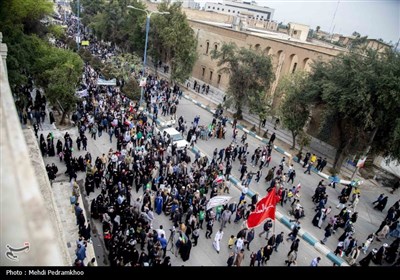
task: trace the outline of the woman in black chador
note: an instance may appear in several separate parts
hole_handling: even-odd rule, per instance
[[[39,144],[40,142],[40,151],[41,149],[42,156],[46,156],[47,154],[47,147],[46,142],[42,133],[40,136]]]
[[[190,256],[190,252],[192,247],[192,244],[189,238],[187,238],[187,242],[183,244],[181,244],[180,251],[181,256],[183,261],[185,262],[185,261],[189,260]]]
[[[60,139],[59,138],[56,145],[57,155],[61,155],[59,154],[61,153],[63,149],[63,145]]]
[[[392,264],[396,259],[397,253],[399,246],[400,242],[400,238],[397,238],[397,239],[393,241],[391,245],[386,249],[385,260],[387,263]]]
[[[50,157],[55,156],[55,153],[54,140],[50,132],[47,137],[47,142],[48,156]]]
[[[373,249],[370,253],[359,262],[360,266],[366,267],[369,266],[369,265],[371,261],[374,257],[377,251],[376,249]]]
[[[373,208],[380,210],[382,212],[386,206],[386,205],[388,201],[388,196],[385,196],[382,200],[378,202],[378,204]]]
[[[50,124],[51,124],[55,123],[55,119],[53,113],[54,112],[50,112],[49,114],[49,118]]]

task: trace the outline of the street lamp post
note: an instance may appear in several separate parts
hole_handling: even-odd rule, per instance
[[[80,1],[78,0],[77,3],[77,23],[78,21],[77,28],[77,39],[76,37],[77,43],[77,48],[79,52],[80,46]]]
[[[150,18],[152,14],[160,14],[162,15],[167,14],[171,14],[168,12],[150,11],[142,9],[129,5],[128,4],[127,8],[138,10],[146,13],[146,30],[145,41],[144,56],[143,61],[142,76],[142,80],[145,76],[145,71],[147,60],[147,51],[148,41],[148,37],[150,26]],[[144,89],[144,84],[141,88],[141,94],[139,103],[139,107],[142,105],[143,101]]]

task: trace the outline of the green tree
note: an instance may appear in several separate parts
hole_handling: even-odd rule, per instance
[[[308,97],[305,93],[308,73],[302,71],[298,71],[282,78],[277,89],[276,93],[282,97],[282,101],[280,105],[279,112],[283,126],[290,130],[292,134],[292,140],[293,140],[291,149],[294,149],[296,145],[296,138],[303,129],[310,114]]]
[[[62,111],[62,116],[59,124],[64,124],[66,116],[74,109],[77,100],[75,96],[76,89],[82,73],[83,66],[83,62],[79,55],[69,50],[60,49],[50,46],[46,46],[42,51],[46,54],[36,61],[34,72],[39,86],[43,87],[47,98],[51,105]]]
[[[23,84],[27,82],[27,77],[30,73],[31,69],[35,62],[35,59],[40,55],[38,52],[43,41],[33,33],[40,30],[40,35],[46,30],[40,20],[52,13],[52,3],[46,0],[9,0],[7,1],[0,1],[0,30],[3,36],[3,43],[7,44],[8,48],[7,64],[9,81],[11,86]]]
[[[298,143],[300,147],[297,157],[298,156],[302,153],[304,147],[305,147],[309,146],[311,142],[311,138],[307,133],[302,130],[301,130],[298,135]]]
[[[150,43],[151,53],[155,61],[159,58],[163,58],[164,61],[169,64],[171,73],[170,80],[178,82],[183,82],[189,77],[192,72],[193,67],[198,57],[196,49],[197,47],[197,42],[193,30],[188,23],[186,15],[181,10],[181,2],[177,2],[170,4],[164,2],[158,5],[158,10],[161,12],[169,12],[169,15],[156,15],[152,16],[151,21]]]
[[[274,76],[270,57],[254,51],[244,48],[239,48],[233,43],[225,44],[225,42],[219,50],[214,50],[211,52],[212,58],[218,60],[217,66],[220,67],[219,73],[226,73],[230,75],[229,84],[227,91],[227,97],[225,103],[227,107],[233,105],[236,111],[236,118],[241,119],[243,106],[249,106],[250,110],[261,112],[259,108],[251,108],[257,105],[257,100],[263,100],[263,96],[269,89]]]
[[[346,156],[353,153],[361,153],[382,154],[393,159],[400,159],[400,94],[400,58],[399,53],[392,50],[382,54],[372,50],[365,50],[361,55],[358,51],[340,55],[328,62],[319,62],[313,65],[313,72],[308,83],[308,91],[314,103],[325,108],[320,131],[325,132],[321,136],[327,138],[331,136],[332,131],[336,131],[339,137],[339,142],[333,168],[339,170]]]
[[[27,34],[34,33],[40,29],[42,25],[40,20],[47,16],[51,14],[53,10],[53,6],[52,2],[45,0],[10,0],[6,1],[0,1],[0,26],[8,25],[12,25],[16,28],[21,28]]]
[[[139,101],[141,95],[139,86],[137,80],[133,77],[129,77],[125,84],[121,89],[121,90],[129,99]]]
[[[367,40],[368,36],[364,36],[362,37],[359,36],[352,41],[349,49],[352,50],[358,49],[365,50],[367,47]]]
[[[272,111],[273,110],[271,105],[272,103],[272,99],[270,95],[266,95],[264,91],[260,91],[255,93],[255,95],[249,96],[249,109],[250,113],[257,115],[259,119],[258,128],[258,132],[260,135],[261,131],[261,128],[262,122]]]
[[[98,38],[118,45],[124,52],[133,51],[141,55],[142,55],[144,43],[145,13],[127,8],[128,4],[141,9],[146,9],[145,5],[141,2],[130,0],[107,1],[101,0],[96,0],[95,5],[92,0],[81,0],[81,4],[83,8],[81,12],[82,18],[82,22],[89,27]],[[76,7],[76,0],[74,0],[75,3],[71,4],[72,7]]]

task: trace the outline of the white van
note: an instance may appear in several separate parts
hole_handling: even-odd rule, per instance
[[[176,144],[178,149],[182,149],[186,147],[189,147],[189,143],[185,140],[179,131],[178,131],[174,128],[166,128],[163,130],[163,134],[165,131],[168,136],[169,134],[171,141],[172,139],[172,144]]]

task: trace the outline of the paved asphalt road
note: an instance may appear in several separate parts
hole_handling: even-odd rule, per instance
[[[184,263],[180,257],[176,257],[169,251],[173,266],[225,266],[230,251],[227,246],[229,235],[236,235],[241,228],[242,224],[235,224],[231,223],[224,230],[224,236],[221,242],[221,251],[219,255],[212,247],[212,239],[205,239],[205,230],[201,231],[198,246],[192,248],[190,259]],[[388,209],[400,196],[390,196],[387,208],[382,213],[375,210],[371,207],[371,202],[382,192],[387,193],[387,191],[373,186],[361,185],[362,195],[358,206],[359,218],[355,225],[356,231],[355,235],[361,245],[368,234],[375,231],[385,216]],[[310,233],[319,240],[323,238],[323,230],[313,226],[311,221],[315,213],[313,209],[314,205],[311,200],[315,188],[321,178],[316,174],[309,175],[303,174],[303,169],[299,164],[294,163],[297,174],[295,181],[296,186],[300,181],[302,185],[301,194],[301,203],[306,210],[306,217],[301,219],[302,229]],[[182,115],[189,124],[194,118],[196,114],[200,114],[200,124],[209,124],[212,120],[212,114],[183,98],[178,106],[177,116]],[[322,258],[320,266],[332,266],[332,262],[323,256],[310,245],[301,239],[298,258],[298,266],[308,266],[313,258],[319,256]],[[108,152],[110,148],[116,149],[116,141],[110,144],[107,133],[93,141],[88,134],[88,150],[94,158]],[[211,139],[207,141],[199,140],[196,146],[203,152],[211,155],[215,147],[221,148],[231,144],[232,129],[229,125],[226,139]],[[291,243],[286,241],[280,246],[278,254],[274,252],[267,266],[283,266]],[[251,244],[250,251],[246,251],[243,266],[248,266],[251,251],[257,251],[261,246],[265,246],[265,239],[257,237],[262,228],[256,228],[256,237]],[[338,212],[335,207],[338,201],[337,197],[342,187],[340,186],[335,189],[328,189],[329,198],[328,203],[334,210],[332,214]],[[257,184],[253,179],[249,188],[263,196],[267,187],[263,179]],[[153,228],[157,228],[161,224],[167,229],[171,228],[171,223],[163,213],[153,222]],[[328,241],[326,245],[332,252],[336,247],[337,241],[343,230],[339,229]],[[256,147],[263,145],[259,140],[249,136],[248,138],[250,157]],[[103,259],[103,247],[96,242],[96,255],[100,256],[99,265],[107,265],[107,261]],[[283,156],[274,150],[270,166],[277,166]],[[60,164],[57,158],[46,158],[44,162],[55,162],[59,167],[59,174],[64,174],[65,166]],[[276,235],[282,231],[286,234],[290,231],[282,224],[276,221],[275,226]],[[233,175],[237,178],[241,177],[238,171],[239,166],[237,160],[232,169]],[[231,195],[236,202],[241,194],[236,188],[232,188]],[[289,203],[283,208],[278,205],[278,212],[288,216]],[[75,141],[78,134],[77,128],[67,129]],[[99,193],[99,189],[95,193],[91,193],[89,197],[84,196],[89,203]],[[64,135],[65,131],[54,131],[56,140]],[[370,248],[378,248],[382,243],[374,242]],[[133,198],[140,196],[140,192],[131,191]],[[59,175],[57,181],[67,180],[65,175]],[[101,233],[100,223],[95,222],[96,230]],[[75,151],[76,156],[85,155],[84,151]],[[214,236],[218,228],[218,221],[214,226]],[[263,168],[263,178],[266,174],[269,168]],[[78,179],[83,179],[83,174],[79,173]],[[384,241],[390,243],[392,238]],[[240,139],[242,133],[240,132],[238,138]],[[256,170],[252,166],[249,170]],[[47,136],[47,131],[42,132]],[[71,219],[76,218],[72,215]],[[168,120],[168,117],[163,119]]]

